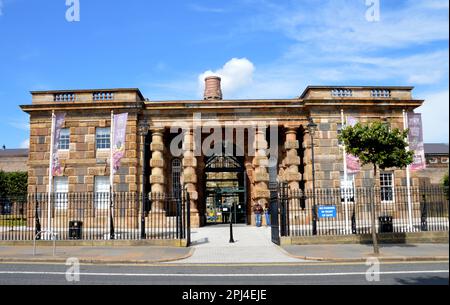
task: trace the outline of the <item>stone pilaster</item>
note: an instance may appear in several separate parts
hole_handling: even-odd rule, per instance
[[[286,152],[286,156],[283,161],[285,169],[284,174],[284,181],[287,181],[289,186],[291,190],[298,190],[300,187],[299,183],[301,179],[301,175],[299,171],[300,157],[298,156],[299,142],[297,139],[297,133],[298,129],[297,127],[287,126],[286,129],[286,139],[284,147]]]
[[[154,204],[152,208],[155,212],[163,211],[163,200],[154,200],[156,199],[162,199],[164,195],[165,191],[165,187],[166,179],[164,171],[164,167],[165,163],[164,158],[164,150],[163,129],[152,129],[152,141],[150,146],[152,153],[152,159],[150,160],[151,172],[150,180],[153,199]]]
[[[266,140],[264,130],[258,129],[257,128],[256,133],[254,146],[255,150],[255,156],[253,160],[254,174],[253,173],[254,188],[253,195],[254,203],[260,203],[264,207],[269,201],[270,197],[270,193],[268,185],[269,181],[269,176],[267,168],[268,168],[269,162],[267,155],[268,144]]]
[[[194,136],[192,130],[187,130],[189,131],[185,131],[183,143],[183,171],[181,180],[185,190],[189,193],[190,198],[191,216],[191,225],[194,227],[198,227],[200,224],[199,211],[198,213],[197,203],[198,199],[197,184],[198,181],[196,171],[197,165],[197,159],[194,152],[195,150]]]

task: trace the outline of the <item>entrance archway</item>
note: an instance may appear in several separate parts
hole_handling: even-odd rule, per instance
[[[231,220],[236,224],[248,224],[247,211],[248,211],[247,202],[247,178],[244,163],[244,157],[227,156],[225,152],[225,146],[223,146],[222,155],[215,155],[205,158],[205,168],[204,172],[205,178],[205,203],[206,225],[227,223]]]

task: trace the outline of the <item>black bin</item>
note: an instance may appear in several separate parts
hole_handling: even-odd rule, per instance
[[[392,233],[394,232],[393,223],[393,217],[391,216],[381,216],[383,217],[379,217],[379,222],[380,224],[379,229],[379,233]]]
[[[70,221],[69,224],[69,239],[72,240],[81,240],[82,238],[82,232],[83,222],[81,221]]]

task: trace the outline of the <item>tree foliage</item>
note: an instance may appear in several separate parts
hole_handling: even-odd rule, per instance
[[[408,145],[407,140],[408,131],[401,131],[397,129],[390,130],[389,126],[382,122],[374,122],[367,125],[358,124],[344,128],[340,136],[340,140],[346,145],[347,152],[359,158],[362,165],[371,164],[382,169],[391,168],[391,167],[404,168],[413,162],[414,152],[406,150]]]
[[[358,124],[344,128],[339,138],[344,144],[349,153],[359,158],[361,165],[372,164],[374,171],[374,186],[376,185],[375,180],[377,176],[377,168],[383,169],[396,167],[397,168],[404,168],[413,162],[414,151],[407,151],[408,144],[407,141],[408,130],[402,131],[398,129],[390,130],[389,126],[382,122],[374,122],[367,125]],[[372,237],[375,254],[379,254],[379,248],[377,239],[375,213],[371,213],[371,219]],[[375,212],[375,195],[371,201],[371,210]]]
[[[7,173],[0,171],[0,196],[17,195],[26,194],[27,192],[28,178],[28,174],[25,172],[17,172]]]

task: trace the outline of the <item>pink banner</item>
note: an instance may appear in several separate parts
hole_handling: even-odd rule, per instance
[[[114,137],[112,141],[113,145],[113,174],[115,174],[120,167],[121,160],[125,155],[126,128],[127,125],[128,113],[123,113],[125,114],[114,115],[114,131],[113,135]]]
[[[410,150],[414,151],[414,160],[410,167],[410,171],[415,171],[422,170],[426,168],[426,162],[424,148],[423,137],[422,118],[421,114],[412,113],[408,113],[409,142],[409,146]]]
[[[62,168],[59,161],[58,153],[59,145],[61,130],[64,124],[66,114],[64,113],[59,113],[55,115],[55,122],[53,139],[52,158],[52,175],[54,176],[58,176],[62,175]]]
[[[359,158],[349,154],[346,155],[347,168],[347,172],[351,174],[355,174],[361,171],[361,167],[360,165]],[[350,116],[347,119],[347,124],[350,126],[354,127],[358,122],[359,121],[355,118]]]

